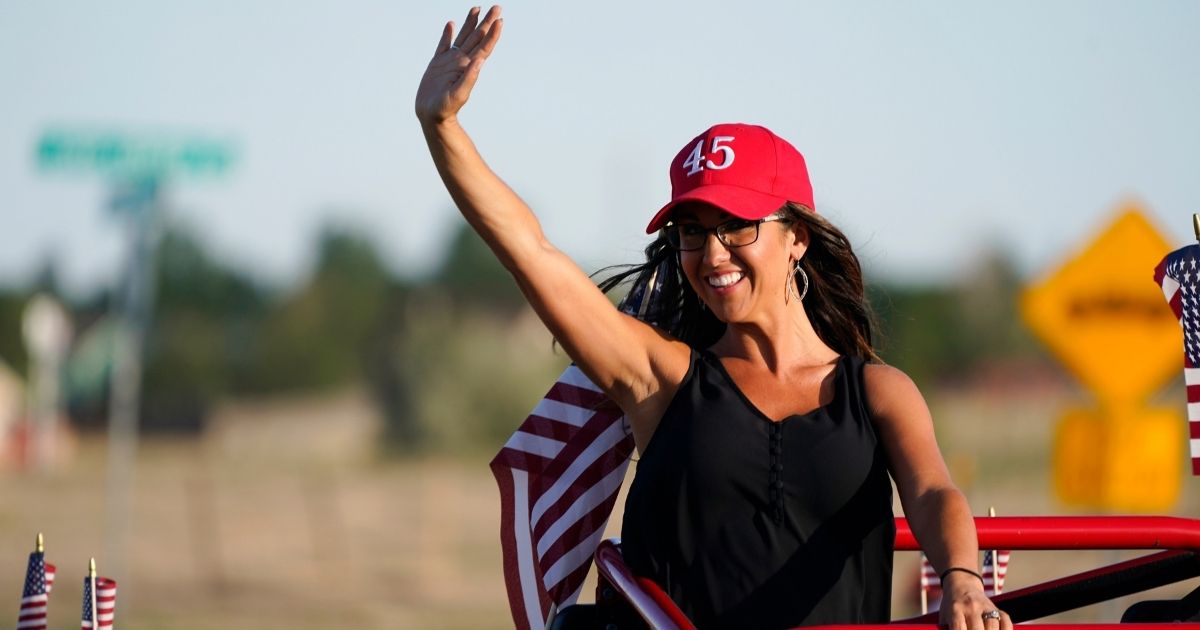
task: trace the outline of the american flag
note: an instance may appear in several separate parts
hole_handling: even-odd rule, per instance
[[[1184,377],[1186,386],[1190,452],[1193,475],[1200,476],[1200,285],[1200,269],[1197,262],[1200,257],[1200,245],[1189,245],[1167,255],[1155,269],[1155,282],[1161,286],[1168,304],[1183,328],[1184,338]]]
[[[623,481],[634,446],[631,431],[620,409],[599,390],[574,364],[566,369],[490,464],[500,490],[502,507],[501,536],[505,580],[514,624],[524,630],[542,630],[556,610],[576,602]],[[648,307],[657,299],[661,285],[656,272],[647,283],[634,286],[619,307],[625,312],[645,320]]]
[[[1007,550],[988,550],[985,552],[982,572],[985,594],[989,597],[1002,594],[1011,552]],[[994,562],[994,558],[999,560]]]
[[[44,552],[36,551],[30,554],[24,588],[20,606],[17,628],[21,630],[45,630],[47,626],[48,596],[52,589],[55,573],[55,565],[44,562]]]
[[[920,591],[922,615],[939,609],[942,592],[939,576],[923,552],[921,558]]]
[[[104,577],[94,577],[95,587],[94,607],[93,609],[92,578],[84,578],[84,588],[81,630],[89,630],[95,628],[112,628],[114,624],[116,594],[117,586],[115,581]]]

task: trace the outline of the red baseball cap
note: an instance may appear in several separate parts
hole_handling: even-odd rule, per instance
[[[667,223],[671,211],[679,204],[690,201],[699,201],[715,206],[739,218],[755,220],[768,216],[790,201],[814,209],[812,188],[804,157],[793,146],[764,127],[736,123],[715,125],[685,145],[671,163],[672,198],[652,219],[646,229],[647,233],[653,233]]]

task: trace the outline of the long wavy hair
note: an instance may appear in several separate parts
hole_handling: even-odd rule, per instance
[[[809,233],[809,246],[799,265],[809,277],[809,287],[805,300],[805,310],[819,338],[839,354],[863,357],[872,361],[881,361],[873,347],[874,317],[865,296],[861,266],[848,240],[842,232],[821,216],[803,206],[789,202],[781,208],[789,223],[802,223]],[[628,282],[635,286],[647,286],[656,273],[660,284],[659,294],[642,313],[642,318],[695,348],[706,348],[716,342],[727,327],[705,307],[690,285],[680,265],[678,252],[669,245],[663,233],[645,248],[646,261],[640,264],[609,267],[597,273],[613,272],[598,283],[605,294]],[[799,290],[801,283],[798,272],[794,279]]]

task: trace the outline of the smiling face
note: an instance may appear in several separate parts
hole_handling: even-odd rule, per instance
[[[738,219],[727,213],[708,204],[690,203],[676,207],[671,220],[685,231],[695,234],[701,229],[708,230],[700,249],[679,252],[681,266],[694,291],[717,318],[726,323],[752,322],[787,306],[784,296],[786,283],[791,281],[792,264],[806,252],[807,234],[794,223],[785,221],[769,221],[760,223],[758,239],[752,243],[737,247],[728,247],[720,241],[712,230],[719,225]],[[731,231],[726,237],[735,236]]]

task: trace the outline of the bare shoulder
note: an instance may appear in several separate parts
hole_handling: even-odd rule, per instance
[[[895,421],[916,416],[929,417],[928,408],[923,396],[911,378],[903,371],[890,365],[873,363],[865,366],[863,374],[869,411],[878,419]]]

